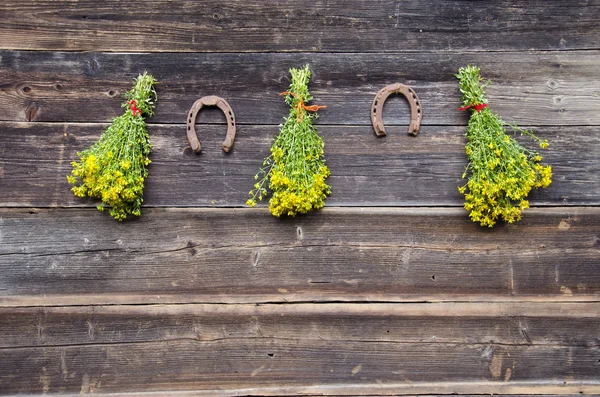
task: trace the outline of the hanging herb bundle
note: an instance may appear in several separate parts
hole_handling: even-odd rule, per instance
[[[112,217],[121,221],[129,215],[139,216],[143,193],[144,181],[148,174],[147,165],[151,162],[148,158],[151,148],[145,122],[143,115],[150,116],[154,114],[153,108],[157,97],[154,87],[156,80],[145,72],[134,80],[134,87],[124,95],[128,101],[121,106],[126,109],[123,115],[116,117],[97,142],[88,149],[78,153],[79,161],[72,162],[73,170],[67,178],[69,183],[73,185],[72,192],[79,197],[94,197],[103,201],[96,207],[102,211],[108,206]]]
[[[271,148],[271,155],[264,160],[263,166],[255,176],[256,183],[253,190],[249,192],[251,198],[246,202],[250,206],[255,206],[257,201],[267,196],[266,184],[273,193],[269,203],[269,209],[274,216],[303,214],[313,209],[323,208],[326,197],[331,193],[330,187],[324,182],[330,173],[324,159],[324,143],[312,123],[318,116],[315,112],[324,107],[315,105],[310,106],[304,105],[313,98],[308,91],[308,85],[311,73],[307,64],[303,69],[289,69],[292,77],[290,90],[281,94],[286,96],[286,103],[291,107],[289,116],[281,127],[279,134],[275,139]]]
[[[514,132],[529,136],[543,149],[548,147],[548,142],[537,137],[531,132],[506,123],[490,110],[483,90],[489,83],[481,84],[480,69],[474,65],[460,68],[457,76],[462,96],[463,106],[460,110],[472,109],[466,135],[469,141],[465,148],[469,161],[462,178],[469,176],[467,184],[458,188],[465,197],[464,208],[469,211],[471,220],[492,228],[499,218],[510,224],[521,219],[521,210],[528,208],[530,203],[525,199],[533,188],[544,188],[550,185],[552,173],[551,167],[541,165],[542,158],[537,151],[526,149],[506,133],[506,127],[510,127]]]

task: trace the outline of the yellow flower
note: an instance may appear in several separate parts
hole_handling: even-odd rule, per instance
[[[542,158],[538,153],[524,148],[516,141],[506,134],[506,123],[488,109],[484,112],[472,112],[467,129],[468,143],[465,148],[469,161],[462,178],[468,178],[467,184],[458,188],[465,197],[464,207],[469,213],[471,220],[483,226],[492,227],[499,219],[511,224],[521,219],[522,210],[529,208],[527,196],[533,188],[546,187],[551,183],[552,167],[540,165]],[[480,83],[479,67],[467,66],[459,70],[460,89],[464,103],[485,102],[483,87]],[[547,140],[539,140],[532,132],[514,126],[514,130],[539,142],[541,148],[549,147]]]
[[[290,115],[280,127],[279,135],[275,139],[270,151],[271,155],[263,161],[263,166],[255,177],[254,189],[249,192],[251,197],[246,203],[251,206],[255,204],[257,199],[261,200],[267,193],[266,186],[272,191],[272,196],[269,202],[269,208],[272,214],[276,216],[303,214],[311,210],[323,207],[326,197],[330,192],[330,188],[324,181],[329,175],[329,169],[324,165],[323,152],[324,142],[318,134],[312,123],[314,116],[302,110],[303,116],[297,118],[298,104],[311,100],[307,86],[310,75],[310,70],[306,67],[300,70],[292,69],[292,83],[286,101],[290,106]]]
[[[147,172],[146,166],[151,162],[147,157],[151,148],[147,131],[144,122],[132,122],[131,112],[126,112],[121,116],[114,118],[112,123],[103,133],[101,139],[88,149],[78,154],[80,161],[72,161],[73,170],[67,178],[68,182],[73,185],[72,191],[76,196],[83,197],[88,196],[103,200],[97,207],[100,211],[110,206],[109,214],[118,220],[123,220],[129,215],[140,216],[140,206],[143,201],[143,185]],[[153,77],[145,73],[136,79],[134,88],[126,94],[131,98],[136,97],[141,110],[147,115],[152,115],[155,96]]]

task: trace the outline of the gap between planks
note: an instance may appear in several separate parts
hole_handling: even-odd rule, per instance
[[[370,311],[377,305],[385,305],[396,306],[403,316],[406,310],[399,308],[420,305],[448,304],[446,309],[452,305],[490,305],[490,307],[518,307],[535,304],[556,305],[586,304],[593,305],[600,303],[600,295],[563,295],[517,296],[471,295],[454,295],[440,294],[424,296],[406,295],[391,295],[355,294],[343,293],[339,294],[282,294],[205,296],[181,294],[150,296],[154,301],[150,303],[141,303],[148,301],[149,295],[117,295],[113,294],[57,295],[8,296],[0,297],[0,308],[61,307],[67,308],[92,307],[115,307],[119,308],[128,307],[143,309],[175,307],[198,307],[222,307],[250,305],[251,308],[265,307],[271,305],[279,312],[285,311],[287,307],[295,305],[313,305],[311,310],[332,305],[345,305],[363,307]],[[558,317],[568,317],[569,313],[558,313]],[[598,306],[594,312],[597,316],[600,310]],[[321,310],[332,310],[326,308]],[[413,310],[424,310],[421,308]]]

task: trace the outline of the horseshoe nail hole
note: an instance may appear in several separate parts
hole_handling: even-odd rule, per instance
[[[24,88],[22,89],[24,93],[29,93],[31,92],[31,88],[28,86],[24,86],[26,87],[22,87]]]
[[[188,131],[191,130],[191,126],[188,126],[187,129]]]
[[[419,107],[417,110],[418,113],[421,113],[421,109]]]

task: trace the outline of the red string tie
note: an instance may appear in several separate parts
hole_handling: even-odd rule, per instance
[[[484,108],[488,107],[488,104],[484,103],[480,104],[474,104],[464,107],[459,108],[460,111],[464,111],[470,108],[472,108],[477,112],[479,112]]]
[[[130,107],[130,108],[134,117],[142,114],[141,110],[137,108],[137,104],[136,100],[132,100],[127,102],[127,103]]]

